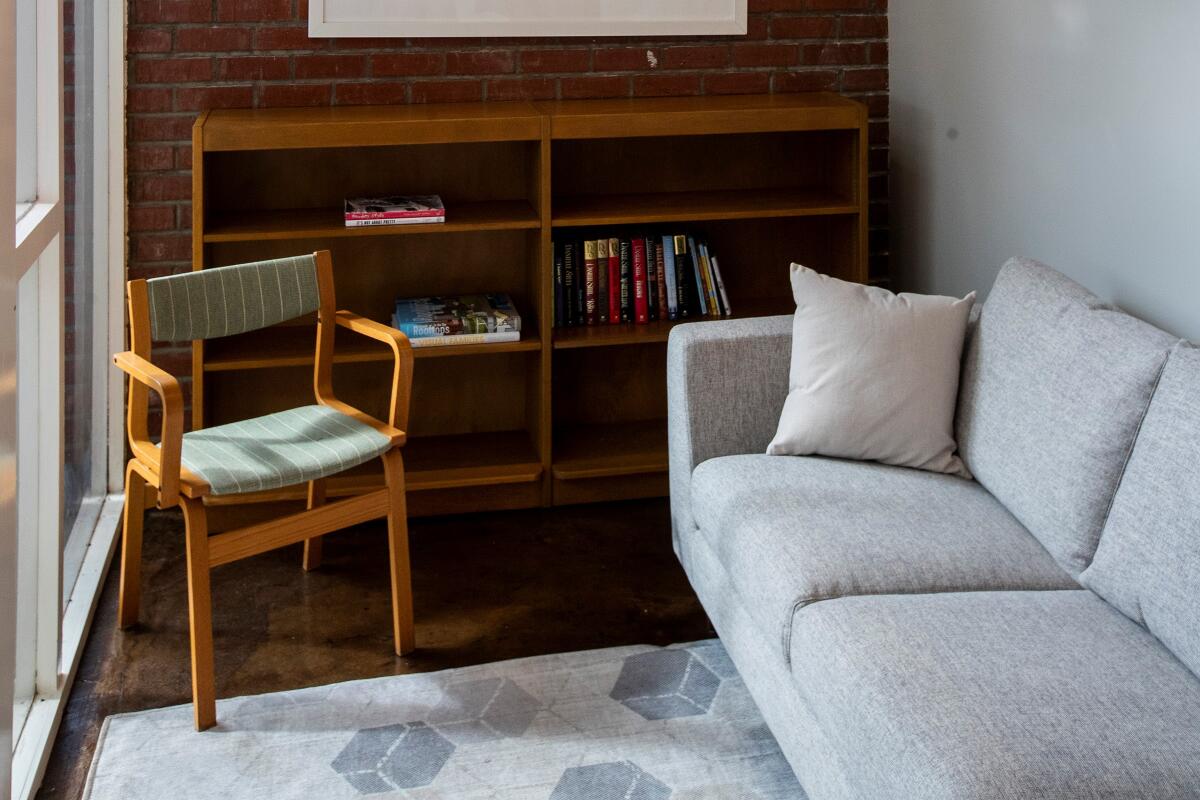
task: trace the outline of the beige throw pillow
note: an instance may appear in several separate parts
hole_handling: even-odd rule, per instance
[[[794,319],[789,391],[776,434],[767,451],[771,455],[820,455],[878,462],[970,477],[957,454],[953,429],[962,350],[968,318],[975,299],[974,292],[963,299],[909,294],[896,295],[884,289],[840,281],[793,263],[790,277],[797,306]]]

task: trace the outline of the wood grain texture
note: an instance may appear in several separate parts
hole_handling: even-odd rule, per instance
[[[141,592],[141,557],[147,482],[135,469],[134,462],[130,461],[127,467],[125,485],[126,500],[123,510],[123,531],[120,561],[118,616],[118,627],[125,630],[138,622]]]
[[[324,147],[365,147],[401,144],[489,141],[538,140],[541,134],[538,111],[525,102],[478,104],[441,104],[398,106],[347,106],[330,108],[221,109],[212,112],[204,125],[203,149],[209,151],[286,149]]]
[[[786,95],[750,95],[539,102],[536,107],[551,118],[553,139],[616,138],[654,136],[676,136],[778,131],[853,129],[859,125],[859,103],[830,93],[803,93]]]
[[[445,223],[346,227],[342,208],[311,208],[228,211],[214,217],[203,236],[204,242],[224,242],[314,239],[351,237],[450,234],[481,231],[533,229],[541,225],[530,204],[523,200],[499,200],[456,203],[447,212]]]
[[[385,516],[388,511],[388,494],[385,489],[320,506],[292,515],[212,536],[208,548],[209,565],[214,567],[321,535]]]
[[[411,513],[444,513],[653,495],[665,491],[665,343],[676,322],[554,329],[553,237],[621,234],[648,225],[678,225],[706,239],[719,258],[736,317],[787,313],[793,308],[786,273],[792,260],[850,281],[867,279],[867,107],[829,93],[435,106],[211,111],[193,157],[206,176],[196,268],[290,255],[302,248],[329,249],[336,272],[339,306],[356,309],[367,320],[388,320],[395,297],[508,292],[523,315],[523,339],[517,343],[413,349],[411,408],[405,459]],[[305,391],[301,368],[313,365],[311,322],[213,342],[198,352],[207,419],[225,421],[257,415]],[[357,342],[331,334],[321,384],[363,415],[388,416],[393,382],[387,372],[395,354],[378,342]],[[447,224],[408,230],[345,230],[337,208],[347,193],[441,193],[449,211]],[[329,480],[330,498],[383,485],[382,474],[367,470]],[[259,504],[306,499],[293,489],[246,498]]]
[[[394,651],[397,656],[403,656],[414,650],[416,646],[408,533],[404,469],[403,459],[399,449],[394,449],[383,455],[385,478],[388,488],[387,526],[388,530],[389,571],[392,593]]]
[[[210,564],[208,532],[203,501],[180,498],[185,524],[189,622],[194,720],[197,731],[204,731],[216,724],[216,704],[212,620],[212,603],[210,585]]]
[[[323,555],[323,538],[318,536],[304,540],[302,564],[304,571],[313,571],[321,566]],[[326,500],[327,482],[326,478],[308,482],[306,509],[312,510],[325,504]]]
[[[556,447],[553,474],[558,480],[578,480],[665,472],[667,468],[666,420],[585,425],[560,428],[555,431]]]
[[[569,227],[686,222],[859,214],[859,205],[847,197],[814,189],[761,189],[749,191],[671,192],[622,195],[596,195],[558,198],[552,223],[553,227]]]

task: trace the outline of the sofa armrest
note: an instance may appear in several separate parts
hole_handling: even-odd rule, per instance
[[[782,408],[787,396],[792,338],[791,315],[738,320],[712,321],[680,325],[670,332],[667,360],[669,465],[672,524],[675,537],[695,528],[690,507],[691,471],[701,462],[719,456],[748,453],[764,453],[775,433]]]

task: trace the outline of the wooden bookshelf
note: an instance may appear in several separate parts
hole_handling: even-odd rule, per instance
[[[426,226],[414,225],[345,227],[342,210],[337,208],[251,210],[226,214],[213,219],[203,238],[206,243],[346,237],[445,234],[499,230],[540,229],[540,219],[531,205],[524,200],[507,201],[464,202],[448,213],[444,224]]]
[[[332,250],[339,306],[386,322],[395,297],[497,291],[512,294],[523,316],[523,340],[513,344],[417,348],[410,438],[405,451],[412,514],[454,513],[663,495],[667,489],[665,351],[671,328],[694,320],[554,329],[552,242],[556,237],[620,236],[641,226],[696,232],[718,253],[736,317],[786,313],[792,308],[786,268],[793,259],[845,279],[867,281],[866,109],[853,101],[823,92],[806,95],[268,110],[233,109],[204,112],[195,123],[193,143],[193,262],[196,269],[327,249]],[[313,322],[301,320],[258,332],[193,344],[193,427],[217,424],[311,401]],[[440,194],[448,205],[445,224],[356,228],[343,226],[340,205],[345,195],[395,193]],[[369,342],[338,338],[334,380],[347,399],[369,409],[384,402],[390,354]],[[359,492],[380,480],[369,467],[330,482],[331,495]],[[222,499],[233,504],[302,499],[301,491]]]
[[[850,199],[819,191],[799,189],[763,189],[765,190],[675,192],[626,195],[598,195],[582,197],[565,197],[555,202],[552,223],[554,227],[596,227],[678,222],[690,223],[720,220],[756,219],[856,214],[858,206]]]

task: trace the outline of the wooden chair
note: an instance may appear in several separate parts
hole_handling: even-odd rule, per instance
[[[400,656],[415,648],[406,519],[404,471],[401,452],[408,420],[413,355],[407,338],[397,330],[336,308],[330,253],[322,250],[311,255],[220,268],[127,283],[132,348],[113,357],[117,366],[130,375],[127,427],[132,455],[127,471],[118,622],[123,629],[137,623],[143,516],[150,486],[159,509],[181,506],[185,522],[192,678],[195,724],[200,731],[216,723],[210,584],[211,568],[303,540],[306,569],[317,565],[322,534],[384,516],[388,524],[395,652]],[[150,362],[151,340],[209,339],[258,329],[316,311],[317,315],[314,380],[315,405],[184,434],[182,394],[178,380]],[[388,421],[382,422],[336,399],[331,385],[335,327],[345,328],[388,345],[395,356]],[[308,510],[271,521],[209,536],[204,501],[206,497],[268,490],[307,483]],[[383,460],[386,488],[325,505],[325,478],[376,457]],[[155,391],[162,403],[161,444],[153,444],[148,433],[148,391]]]

